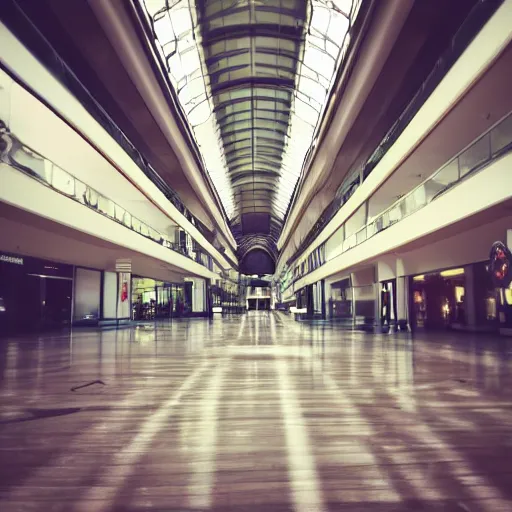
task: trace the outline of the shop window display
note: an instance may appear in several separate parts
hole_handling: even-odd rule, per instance
[[[331,318],[353,318],[353,313],[352,299],[353,297],[352,289],[350,286],[350,279],[345,280],[331,285],[331,295],[329,301],[329,314]]]
[[[184,316],[191,311],[190,301],[186,296],[183,284],[175,284],[144,278],[134,278],[132,286],[132,320],[148,320],[161,319]]]
[[[414,276],[412,280],[412,311],[416,328],[445,328],[450,326],[463,325],[467,324],[465,295],[466,283],[464,268],[457,268],[424,275]]]
[[[0,335],[66,327],[71,325],[73,270],[71,266],[39,259],[18,255],[4,253],[0,255]]]

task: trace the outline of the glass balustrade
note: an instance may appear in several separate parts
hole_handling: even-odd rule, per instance
[[[213,266],[213,261],[210,255],[204,254],[198,249],[192,250],[194,244],[190,235],[182,229],[185,236],[180,237],[183,243],[176,243],[170,240],[166,235],[151,227],[125,210],[114,202],[38,153],[23,145],[16,137],[9,133],[4,133],[2,137],[8,146],[1,156],[3,161],[62,194],[145,237],[167,248],[179,253],[212,270]]]

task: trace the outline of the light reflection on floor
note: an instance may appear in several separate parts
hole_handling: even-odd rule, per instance
[[[346,331],[335,325],[299,323],[280,313],[253,312],[240,317],[159,322],[118,330],[76,330],[71,336],[63,334],[0,340],[0,511],[77,511],[208,510],[320,512],[333,510],[365,511],[512,511],[512,472],[508,462],[512,453],[512,381],[508,339],[449,333],[411,337],[405,334],[375,335]],[[73,387],[96,381],[100,382],[72,391]]]

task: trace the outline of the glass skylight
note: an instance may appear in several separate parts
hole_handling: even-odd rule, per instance
[[[166,70],[193,132],[204,163],[232,223],[238,223],[243,213],[258,212],[270,213],[275,225],[283,222],[287,208],[320,123],[335,78],[349,43],[350,29],[359,9],[360,0],[139,0],[146,9],[153,26],[157,47],[166,66]]]

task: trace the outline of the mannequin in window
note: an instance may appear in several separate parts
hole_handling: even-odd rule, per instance
[[[381,294],[381,325],[383,326],[387,325],[388,327],[390,324],[390,293],[388,289],[388,284],[384,282]]]

